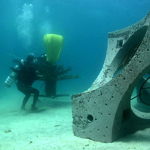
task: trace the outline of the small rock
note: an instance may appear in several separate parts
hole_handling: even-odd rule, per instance
[[[4,131],[6,133],[8,133],[12,131],[9,129]]]

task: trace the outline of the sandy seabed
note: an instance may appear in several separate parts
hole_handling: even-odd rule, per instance
[[[72,129],[72,116],[71,101],[71,97],[61,97],[53,99],[41,98],[37,105],[40,108],[45,108],[35,112],[30,111],[30,107],[32,100],[31,98],[27,105],[27,111],[21,111],[20,108],[21,104],[20,97],[22,100],[22,94],[21,96],[11,97],[11,99],[7,98],[7,96],[3,98],[2,96],[0,99],[0,150],[115,150],[150,150],[150,128],[143,130],[139,131],[135,133],[122,138],[112,143],[106,143],[96,142],[88,139],[84,139],[74,136]]]

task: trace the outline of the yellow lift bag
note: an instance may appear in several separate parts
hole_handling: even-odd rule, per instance
[[[44,42],[47,55],[47,61],[52,62],[50,63],[55,63],[59,58],[60,54],[63,44],[64,39],[61,35],[51,34],[46,34],[44,37]]]

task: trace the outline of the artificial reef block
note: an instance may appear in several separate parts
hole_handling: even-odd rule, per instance
[[[64,39],[61,35],[51,34],[46,34],[44,37],[44,42],[45,48],[47,55],[47,61],[52,62],[50,63],[55,63],[59,58],[63,44]]]
[[[148,15],[140,21],[126,28],[109,33],[108,42],[107,52],[104,64],[100,73],[89,89],[87,91],[72,96],[72,106],[73,128],[74,135],[83,138],[87,138],[95,141],[106,142],[106,143],[115,141],[119,138],[137,131],[143,129],[150,127],[150,115],[144,114],[148,111],[150,114],[150,106],[148,106],[139,99],[139,94],[141,83],[145,74],[150,72],[150,12]],[[147,96],[142,96],[146,98],[150,97],[150,92],[146,92]],[[148,110],[144,111],[139,108],[143,108],[149,107],[149,112]],[[137,97],[136,95],[134,99],[130,98],[138,92]]]

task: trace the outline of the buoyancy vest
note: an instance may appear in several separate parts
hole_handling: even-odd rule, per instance
[[[18,83],[21,83],[27,86],[30,85],[32,85],[35,80],[37,79],[36,68],[30,64],[26,61],[25,60],[21,60],[21,62],[17,65],[18,66],[14,68],[17,73],[16,81],[17,79]]]

